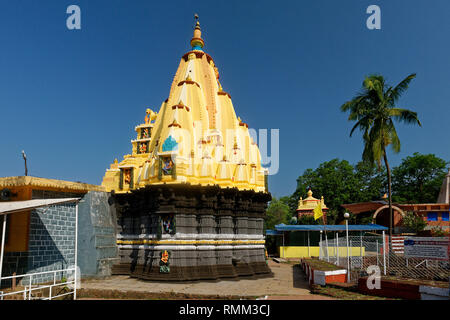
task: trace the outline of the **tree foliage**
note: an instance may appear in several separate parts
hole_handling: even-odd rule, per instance
[[[416,124],[421,125],[416,112],[396,107],[396,105],[402,93],[407,90],[410,82],[415,78],[416,74],[411,74],[394,87],[388,85],[382,75],[370,75],[364,79],[361,92],[355,97],[341,106],[341,111],[345,112],[349,111],[348,121],[357,121],[351,130],[350,137],[357,128],[363,133],[364,149],[362,156],[364,161],[371,163],[376,163],[381,167],[381,161],[386,158],[386,149],[389,145],[396,154],[400,151],[401,144],[395,127],[394,122],[402,122],[408,124]]]
[[[399,166],[393,168],[393,201],[400,203],[433,203],[437,200],[442,183],[447,172],[446,167],[446,161],[432,154],[421,154],[416,152],[411,156],[406,157]]]
[[[362,155],[363,161],[370,163],[376,163],[380,168],[383,159],[387,171],[390,226],[390,234],[392,237],[393,222],[391,176],[391,172],[388,161],[386,149],[390,146],[395,153],[400,152],[401,144],[395,126],[394,122],[402,122],[408,124],[416,124],[421,125],[416,113],[407,109],[398,108],[397,104],[400,97],[408,88],[411,81],[415,78],[416,74],[411,74],[394,87],[387,84],[383,76],[379,75],[373,75],[366,77],[363,83],[361,92],[355,97],[341,106],[341,111],[345,112],[349,112],[348,120],[356,122],[350,132],[350,137],[357,128],[362,132],[364,147]]]
[[[300,197],[306,198],[308,188],[312,189],[314,197],[319,198],[319,200],[322,195],[329,210],[327,218],[328,225],[341,221],[345,209],[340,205],[350,203],[377,200],[381,199],[381,192],[385,190],[385,180],[383,172],[378,172],[376,166],[361,162],[354,166],[345,160],[333,159],[319,165],[315,170],[311,169],[307,169],[297,180],[297,189],[286,202],[289,206],[291,212],[294,216],[298,203]],[[298,221],[304,224],[305,221]]]
[[[298,219],[297,224],[304,225],[313,225],[322,224],[322,219],[315,220],[313,216],[309,215],[303,215]]]
[[[289,207],[284,202],[273,197],[267,209],[266,213],[265,226],[265,230],[269,229],[273,229],[275,225],[283,223],[288,224],[292,216],[289,211]]]
[[[411,212],[407,212],[404,217],[403,220],[403,225],[411,230],[416,233],[423,231],[427,225],[426,221],[423,220],[422,217],[416,215],[415,213]]]
[[[307,198],[308,187],[313,190],[313,196],[319,199],[324,195],[325,203],[329,209],[327,217],[328,224],[339,223],[343,218],[344,209],[341,204],[374,201],[379,201],[387,191],[387,181],[385,168],[379,170],[375,164],[366,162],[359,162],[355,165],[351,165],[347,160],[332,159],[321,164],[315,169],[308,168],[297,179],[297,187],[295,192],[290,196],[281,197],[277,202],[282,202],[289,211],[289,217],[296,216],[296,211],[300,197]],[[440,188],[446,172],[446,162],[433,154],[423,155],[416,153],[412,156],[405,158],[399,166],[393,168],[393,199],[399,203],[434,203],[437,199]],[[366,224],[372,221],[371,214],[360,213],[356,215],[351,215],[351,223]],[[322,222],[316,221],[311,217],[303,217],[297,220],[297,224],[315,224]]]

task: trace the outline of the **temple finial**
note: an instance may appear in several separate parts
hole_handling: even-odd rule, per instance
[[[198,20],[199,18],[197,13],[196,15],[195,13],[194,18],[196,21],[195,27],[194,30],[193,37],[190,42],[193,51],[194,50],[202,50],[204,43],[203,39],[201,37],[201,31],[200,24]]]

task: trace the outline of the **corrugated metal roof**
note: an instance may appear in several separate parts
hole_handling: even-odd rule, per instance
[[[7,214],[24,211],[46,206],[58,204],[73,202],[80,200],[80,198],[60,198],[58,199],[38,199],[30,200],[16,201],[0,202],[0,215]]]
[[[282,232],[281,232],[274,230],[269,229],[267,230],[266,231],[266,235],[282,235]]]
[[[323,230],[330,231],[346,231],[346,225],[325,225],[327,226],[321,225],[290,225],[280,224],[275,226],[275,231],[325,231]],[[388,228],[380,225],[374,224],[369,224],[365,225],[348,225],[348,231],[377,231],[388,230]]]

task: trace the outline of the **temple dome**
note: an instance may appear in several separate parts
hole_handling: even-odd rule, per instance
[[[311,189],[309,189],[307,193],[307,198],[303,199],[301,196],[298,202],[298,207],[296,211],[297,213],[298,218],[302,216],[303,215],[314,215],[313,210],[320,204],[323,212],[325,213],[329,210],[325,204],[324,198],[325,197],[321,196],[321,200],[313,197],[313,193]]]
[[[158,113],[146,108],[145,122],[136,127],[137,139],[131,141],[133,146],[131,155],[126,155],[122,162],[111,166],[106,173],[102,184],[108,191],[125,192],[152,184],[171,183],[186,183],[206,185],[214,184],[223,187],[236,187],[242,190],[251,190],[267,192],[266,180],[264,176],[266,172],[261,165],[261,156],[258,148],[249,135],[248,125],[237,117],[230,95],[224,91],[219,80],[219,73],[214,61],[203,49],[205,43],[201,36],[200,24],[196,15],[196,23],[190,43],[192,50],[183,55],[172,82],[168,98],[162,102]]]

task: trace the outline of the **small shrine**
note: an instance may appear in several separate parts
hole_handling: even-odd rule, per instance
[[[320,202],[322,210],[324,219],[326,222],[326,217],[328,210],[328,209],[324,202],[324,198],[322,195],[320,200],[315,198],[312,195],[313,193],[310,188],[307,193],[307,198],[305,199],[304,200],[301,196],[298,202],[298,207],[296,211],[297,213],[297,217],[298,219],[303,216],[306,215],[314,216],[314,210],[319,204]]]

